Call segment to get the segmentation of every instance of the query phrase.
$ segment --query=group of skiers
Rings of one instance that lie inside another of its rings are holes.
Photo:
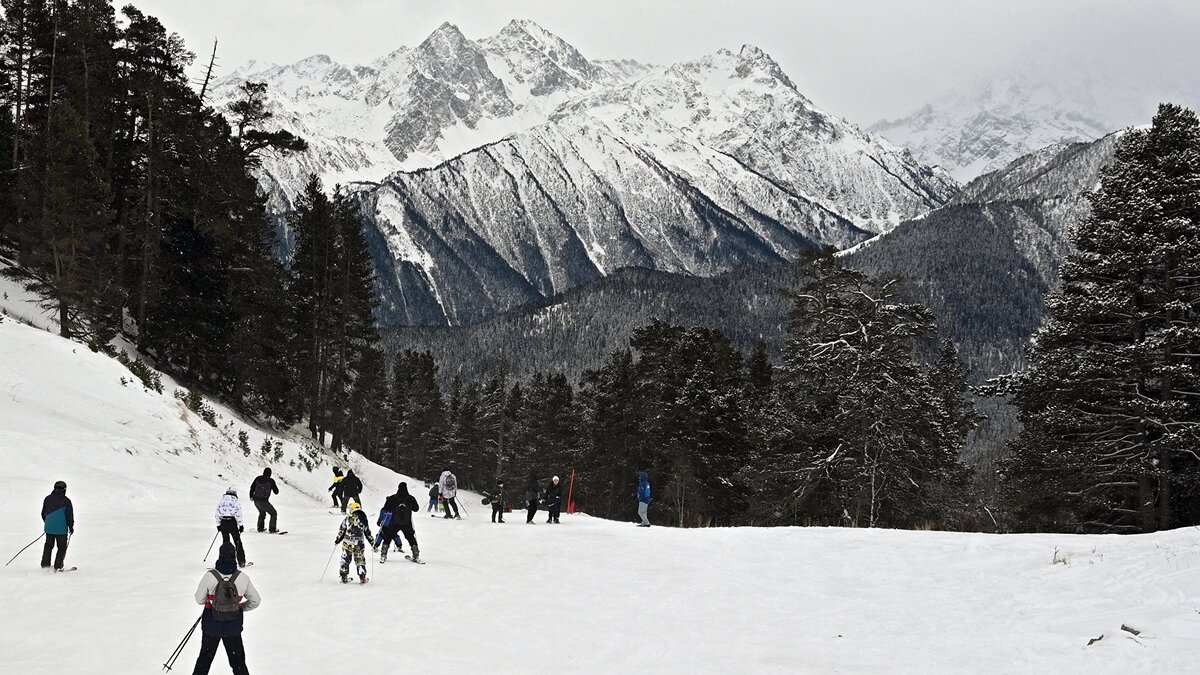
[[[236,488],[229,486],[215,508],[216,529],[223,536],[215,566],[202,576],[195,593],[195,601],[204,608],[199,621],[203,638],[193,675],[208,673],[219,645],[223,644],[234,675],[248,675],[242,637],[243,613],[257,608],[263,599],[242,569],[248,565],[240,534],[244,532],[243,514]],[[396,492],[386,498],[377,520],[378,534],[373,537],[367,516],[359,500],[364,485],[351,469],[345,473],[335,466],[333,484],[329,487],[334,503],[345,515],[333,543],[341,546],[340,579],[347,584],[352,560],[361,584],[368,582],[365,551],[369,541],[373,551],[381,553],[379,562],[385,564],[391,544],[402,552],[401,534],[411,548],[411,562],[421,563],[412,517],[421,507],[404,482],[399,483]],[[67,546],[74,531],[74,506],[66,494],[66,482],[59,480],[44,501],[41,515],[46,539],[40,566],[50,568],[54,547],[58,549],[52,568],[62,572]],[[548,513],[547,523],[559,523],[562,496],[559,476],[554,476],[548,486],[542,491],[536,472],[531,471],[526,482],[527,524],[531,524],[542,502]],[[277,533],[277,511],[270,503],[271,495],[280,493],[269,466],[251,484],[249,494],[258,511],[257,531]],[[445,518],[460,518],[457,500],[457,478],[447,469],[430,488],[428,510],[433,511],[441,501],[445,509]],[[649,527],[650,483],[646,471],[641,471],[637,492],[640,527]],[[504,482],[499,479],[493,492],[487,496],[492,506],[492,522],[502,522],[505,509]]]

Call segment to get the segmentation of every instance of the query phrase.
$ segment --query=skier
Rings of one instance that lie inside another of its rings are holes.
[[[340,468],[335,466],[332,470],[334,475],[332,485],[326,490],[331,492],[334,507],[338,507],[341,503],[341,484],[344,479],[344,475]],[[343,507],[342,512],[346,511]]]
[[[545,495],[545,501],[548,514],[548,518],[547,523],[560,523],[559,519],[562,496],[561,491],[560,480],[558,476],[553,476],[551,485],[546,488]]]
[[[215,516],[218,531],[222,533],[222,544],[229,544],[231,538],[236,548],[237,565],[243,568],[246,564],[246,558],[240,535],[244,530],[242,508],[237,496],[236,489],[230,485],[216,507]]]
[[[651,498],[651,488],[649,479],[646,471],[639,471],[639,484],[637,489],[638,513],[642,521],[637,525],[640,527],[650,527],[648,516],[648,508]]]
[[[445,470],[441,475],[439,481],[439,490],[445,505],[445,513],[444,518],[450,518],[461,519],[456,501],[457,483],[455,475],[449,470]],[[451,509],[453,509],[453,516],[451,516]]]
[[[413,526],[412,515],[420,510],[419,502],[409,493],[407,483],[399,483],[396,493],[386,499],[377,524],[382,528],[376,540],[376,550],[382,541],[380,563],[386,563],[389,546],[394,540],[398,552],[402,552],[402,545],[399,533],[403,533],[411,548],[413,562],[419,562],[419,550]],[[384,512],[389,516],[384,523]]]
[[[265,519],[269,513],[270,518],[269,531],[273,533],[277,532],[277,512],[269,500],[272,493],[278,494],[279,490],[276,483],[272,477],[272,468],[266,467],[261,476],[257,477],[252,483],[249,494],[258,511],[257,532],[263,532]]]
[[[51,568],[51,554],[57,544],[58,550],[54,562],[54,570],[59,571],[63,570],[66,551],[69,541],[69,535],[73,534],[74,529],[73,506],[71,500],[65,495],[66,483],[60,480],[55,482],[51,493],[45,497],[41,514],[44,523],[45,541],[41,563],[41,568]]]
[[[233,546],[224,542],[219,549],[219,554],[215,567],[204,574],[195,592],[196,602],[204,606],[201,623],[202,629],[202,642],[193,675],[203,675],[208,674],[219,644],[223,642],[232,671],[236,675],[248,675],[245,653],[241,635],[243,628],[243,612],[250,611],[261,605],[261,598],[248,575],[238,570]],[[228,589],[229,582],[234,586]]]
[[[341,512],[346,513],[348,503],[353,502],[360,502],[360,495],[363,488],[363,483],[355,474],[353,470],[348,470],[340,483],[341,487]]]
[[[534,524],[533,519],[538,509],[539,493],[538,479],[535,471],[531,471],[526,484],[525,496],[527,501],[527,524]]]
[[[435,482],[430,488],[429,493],[429,502],[427,511],[432,512],[437,508],[440,497],[440,486]]]
[[[366,514],[361,509],[361,504],[356,501],[349,503],[349,514],[341,524],[334,545],[341,543],[342,547],[340,570],[340,577],[343,584],[348,582],[349,567],[352,556],[356,566],[357,572],[361,583],[367,583],[367,574],[365,554],[366,543],[373,539]]]
[[[496,486],[492,494],[489,496],[492,508],[492,512],[491,519],[493,523],[503,523],[504,505],[504,482],[501,480],[497,480]]]

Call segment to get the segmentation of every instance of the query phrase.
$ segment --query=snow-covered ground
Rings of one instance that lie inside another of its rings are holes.
[[[1181,530],[1150,536],[1019,536],[812,528],[675,530],[563,515],[562,525],[526,526],[518,512],[494,526],[475,495],[464,498],[470,516],[461,521],[415,518],[425,566],[374,563],[369,585],[339,584],[333,566],[320,582],[340,517],[328,513],[329,456],[311,473],[298,464],[304,440],[288,438],[274,470],[282,489],[275,501],[286,536],[258,535],[249,519],[244,540],[263,605],[246,617],[245,642],[253,673],[534,672],[1075,673],[1188,673],[1200,663],[1200,529]],[[201,560],[215,532],[212,512],[226,485],[236,485],[242,497],[265,463],[258,452],[264,435],[217,405],[218,429],[181,407],[164,378],[164,395],[143,389],[118,362],[10,318],[0,322],[0,549],[5,560],[41,532],[40,505],[55,480],[67,481],[78,525],[66,561],[80,570],[59,576],[39,570],[40,541],[1,571],[5,599],[0,609],[0,673],[160,673],[162,664],[200,613],[191,596],[206,566]],[[423,484],[350,456],[367,487],[364,503],[372,514],[401,479],[421,498]],[[200,643],[197,635],[182,653],[175,671],[190,672]],[[238,450],[237,430],[250,433],[251,457]],[[229,672],[221,652],[212,672]]]

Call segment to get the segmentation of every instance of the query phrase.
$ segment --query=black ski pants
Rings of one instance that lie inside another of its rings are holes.
[[[272,532],[277,532],[277,511],[267,499],[260,500],[256,498],[253,502],[259,513],[257,523],[257,529],[261,532],[264,528],[264,523],[266,516],[270,516],[269,530]]]
[[[46,534],[41,563],[41,567],[50,567],[51,554],[56,544],[59,549],[55,557],[54,566],[57,569],[62,569],[64,565],[64,561],[68,542],[68,535],[64,534]]]
[[[222,519],[219,529],[222,535],[222,544],[228,544],[232,540],[235,546],[237,563],[241,566],[245,566],[246,558],[242,542],[236,521],[232,518]]]
[[[538,500],[536,497],[528,500],[528,507],[527,523],[532,523],[535,515],[538,509]]]
[[[502,502],[498,502],[492,501],[492,514],[491,518],[492,522],[504,522],[503,516],[504,512],[504,506]]]
[[[450,497],[448,498],[444,498],[445,506],[445,518],[455,517],[459,517],[459,510],[455,497]],[[453,508],[453,517],[451,514],[451,508]]]
[[[561,503],[562,502],[557,501],[553,502],[547,502],[548,522],[559,522]]]
[[[418,545],[415,536],[415,532],[410,521],[407,525],[402,523],[387,527],[382,530],[382,552],[386,555],[391,543],[395,540],[397,550],[401,549],[399,537],[401,532],[409,544],[411,550],[418,551]]]
[[[208,675],[219,644],[223,641],[228,660],[234,675],[248,675],[245,652],[241,635],[227,636],[221,636],[205,634],[202,637],[200,652],[192,675]]]

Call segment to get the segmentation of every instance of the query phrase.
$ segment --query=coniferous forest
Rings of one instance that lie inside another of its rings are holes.
[[[276,429],[297,426],[335,451],[353,449],[409,475],[430,479],[451,466],[463,485],[486,491],[498,478],[519,486],[528,475],[574,477],[573,499],[581,510],[606,518],[632,518],[637,471],[651,473],[659,517],[678,526],[743,525],[832,525],[909,528],[1142,532],[1200,523],[1200,121],[1187,109],[1164,104],[1149,129],[1125,133],[1078,230],[1057,291],[1047,297],[1049,318],[1029,343],[1026,368],[976,392],[953,340],[938,340],[938,317],[903,294],[899,282],[841,266],[832,251],[810,251],[795,262],[795,283],[781,293],[790,310],[777,336],[748,348],[718,329],[654,321],[631,331],[628,347],[594,355],[599,365],[582,372],[513,373],[497,352],[484,373],[445,377],[431,352],[400,348],[386,358],[377,326],[374,271],[356,195],[311,178],[286,221],[296,245],[284,264],[254,171],[265,154],[303,151],[305,140],[273,128],[261,83],[245,82],[240,100],[219,111],[205,97],[212,69],[197,83],[185,74],[197,57],[157,19],[106,0],[0,0],[0,243],[17,265],[5,269],[53,307],[62,334],[104,352],[129,346],[152,366]],[[1023,427],[1000,468],[1001,500],[981,499],[979,469],[961,460],[966,437],[982,420],[974,399],[977,394],[1011,396]]]

